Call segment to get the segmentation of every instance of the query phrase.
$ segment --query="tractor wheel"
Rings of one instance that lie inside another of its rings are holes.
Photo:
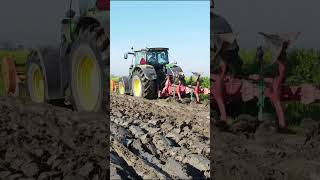
[[[44,103],[46,98],[45,91],[45,79],[42,67],[35,51],[29,55],[29,57],[26,66],[26,80],[27,94],[31,99],[33,101],[39,103]]]
[[[80,111],[102,112],[108,110],[106,109],[107,97],[107,81],[108,75],[106,70],[107,68],[107,39],[102,28],[96,25],[81,28],[79,32],[76,37],[76,39],[71,47],[70,56],[69,60],[71,60],[71,80],[70,84],[71,94],[71,102],[75,110]]]
[[[128,92],[130,91],[129,78],[125,76],[126,77],[122,77],[119,79],[118,86],[118,90],[119,94],[123,95],[128,94],[129,94]]]
[[[118,83],[119,90],[118,88],[119,94],[123,95],[126,94],[125,91],[125,85],[123,80],[120,80]]]
[[[147,79],[145,75],[142,70],[139,69],[133,73],[132,80],[132,90],[133,96],[138,97],[143,97],[149,99],[154,99],[157,97],[156,88],[156,81]]]

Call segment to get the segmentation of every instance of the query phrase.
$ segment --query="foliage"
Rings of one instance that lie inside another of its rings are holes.
[[[9,50],[4,50],[0,51],[0,60],[4,57],[6,56],[13,57],[13,58],[17,64],[24,64],[26,61],[28,54],[28,52],[24,50],[15,50],[17,51],[11,50],[13,51]]]
[[[286,75],[287,77],[287,83],[294,84],[301,84],[306,83],[313,84],[319,86],[320,84],[320,53],[312,49],[305,50],[303,49],[299,49],[301,50],[296,50],[291,52],[288,57],[289,61],[288,63]]]
[[[118,82],[120,77],[112,75],[111,76],[110,80],[113,81]]]
[[[260,69],[257,58],[256,57],[256,50],[241,50],[239,53],[240,56],[243,62],[242,69],[242,75],[247,76],[245,75],[254,74],[259,74],[259,69]],[[272,74],[276,69],[275,64],[271,64],[272,58],[271,52],[267,51],[264,53],[263,61],[264,59],[264,63],[267,67],[268,68],[264,69],[264,73],[267,75],[272,75]]]
[[[200,84],[201,88],[209,88],[210,86],[210,78],[208,77],[200,77]],[[186,83],[186,85],[195,85],[196,78],[191,76],[192,77],[185,77]]]
[[[288,59],[286,69],[286,83],[293,85],[307,83],[320,86],[320,53],[313,49],[293,49],[287,55]],[[243,62],[242,73],[243,75],[254,74],[259,74],[259,68],[258,64],[256,60],[255,50],[241,50],[239,54]],[[272,76],[277,70],[277,63],[271,65],[270,66],[271,58],[271,53],[266,51],[264,59],[269,66],[265,70],[265,76]]]

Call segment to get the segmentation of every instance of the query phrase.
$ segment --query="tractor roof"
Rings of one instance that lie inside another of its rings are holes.
[[[137,50],[133,51],[135,52],[144,51],[166,51],[170,49],[168,48],[157,47],[155,48],[148,48]]]

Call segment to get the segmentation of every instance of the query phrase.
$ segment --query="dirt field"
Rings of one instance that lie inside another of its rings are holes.
[[[152,179],[156,178],[191,179],[204,179],[210,177],[210,157],[213,169],[211,177],[215,179],[264,180],[320,180],[320,123],[306,119],[302,123],[304,131],[297,135],[279,134],[274,132],[270,125],[265,123],[258,127],[254,118],[246,115],[242,115],[239,122],[233,125],[229,132],[222,132],[213,127],[211,135],[213,142],[211,146],[213,150],[210,155],[209,142],[209,105],[180,104],[170,99],[164,100],[146,100],[129,96],[111,95],[111,120],[110,124],[111,136],[109,137],[108,120],[105,114],[87,113],[75,113],[68,109],[56,107],[50,105],[36,104],[24,99],[12,98],[0,98],[0,179],[105,179],[110,173],[111,179]],[[110,147],[110,170],[108,151]],[[111,142],[109,147],[107,142],[108,137]]]
[[[108,145],[107,140],[109,132],[105,114],[81,113],[75,113],[68,109],[55,107],[50,105],[36,104],[23,99],[9,98],[0,98],[0,178],[5,180],[26,179],[39,179],[43,180],[52,179],[73,179],[77,180],[88,179],[105,179],[109,174]]]
[[[165,178],[188,179],[204,179],[210,176],[209,124],[209,108],[206,104],[197,105],[180,104],[170,99],[164,100],[147,100],[130,96],[112,95],[111,101],[111,179],[116,179],[129,174],[132,179],[141,178],[148,179]]]
[[[213,127],[211,137],[215,143],[212,144],[211,165],[214,169],[212,177],[215,179],[257,180],[320,180],[320,123],[307,119],[303,120],[302,127],[304,131],[297,135],[281,134],[275,132],[270,123],[263,123],[257,129],[254,117],[242,115],[241,120],[230,128],[230,132],[222,132]]]
[[[0,98],[0,179],[106,179],[110,172],[111,179],[127,178],[132,179],[168,178],[189,179],[202,179],[210,176],[209,123],[209,109],[208,105],[180,104],[172,100],[156,100],[152,101],[128,96],[112,95],[111,100],[111,141],[110,154],[111,166],[109,171],[108,143],[108,119],[105,114],[87,113],[77,113],[65,108],[33,103],[26,99],[4,97]]]

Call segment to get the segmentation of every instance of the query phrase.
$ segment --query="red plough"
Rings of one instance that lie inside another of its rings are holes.
[[[172,75],[167,75],[165,83],[165,85],[162,90],[161,89],[158,93],[158,97],[160,98],[172,96],[174,97],[177,96],[180,101],[182,100],[182,96],[185,95],[190,94],[191,100],[193,100],[193,95],[195,96],[197,104],[198,103],[200,103],[200,99],[199,95],[202,94],[209,94],[210,92],[211,91],[207,88],[200,88],[200,74],[198,73],[194,73],[193,71],[193,75],[197,77],[195,86],[186,86],[184,82],[184,76],[182,75],[178,75],[175,77]],[[174,83],[174,79],[176,78],[178,82],[176,83]]]
[[[226,105],[226,101],[227,99],[232,101],[235,97],[240,97],[244,103],[254,99],[258,99],[259,113],[259,119],[261,119],[265,98],[269,99],[275,109],[277,116],[279,128],[286,128],[286,123],[282,103],[289,101],[299,101],[304,104],[309,104],[320,100],[320,89],[314,86],[308,84],[304,84],[299,86],[290,86],[285,84],[285,74],[287,58],[286,51],[291,42],[297,38],[299,34],[297,33],[291,33],[271,35],[262,33],[259,33],[263,35],[265,40],[267,49],[271,50],[274,59],[272,62],[277,63],[278,67],[277,73],[272,77],[264,78],[263,71],[265,67],[263,60],[264,51],[262,47],[257,48],[257,57],[260,67],[260,74],[251,75],[246,78],[228,75],[227,62],[224,55],[224,48],[235,41],[235,36],[232,34],[223,34],[215,35],[214,39],[215,51],[216,52],[214,58],[220,62],[219,71],[213,74],[211,79],[212,85],[212,94],[211,99],[218,107],[220,114],[220,120],[227,120]]]

